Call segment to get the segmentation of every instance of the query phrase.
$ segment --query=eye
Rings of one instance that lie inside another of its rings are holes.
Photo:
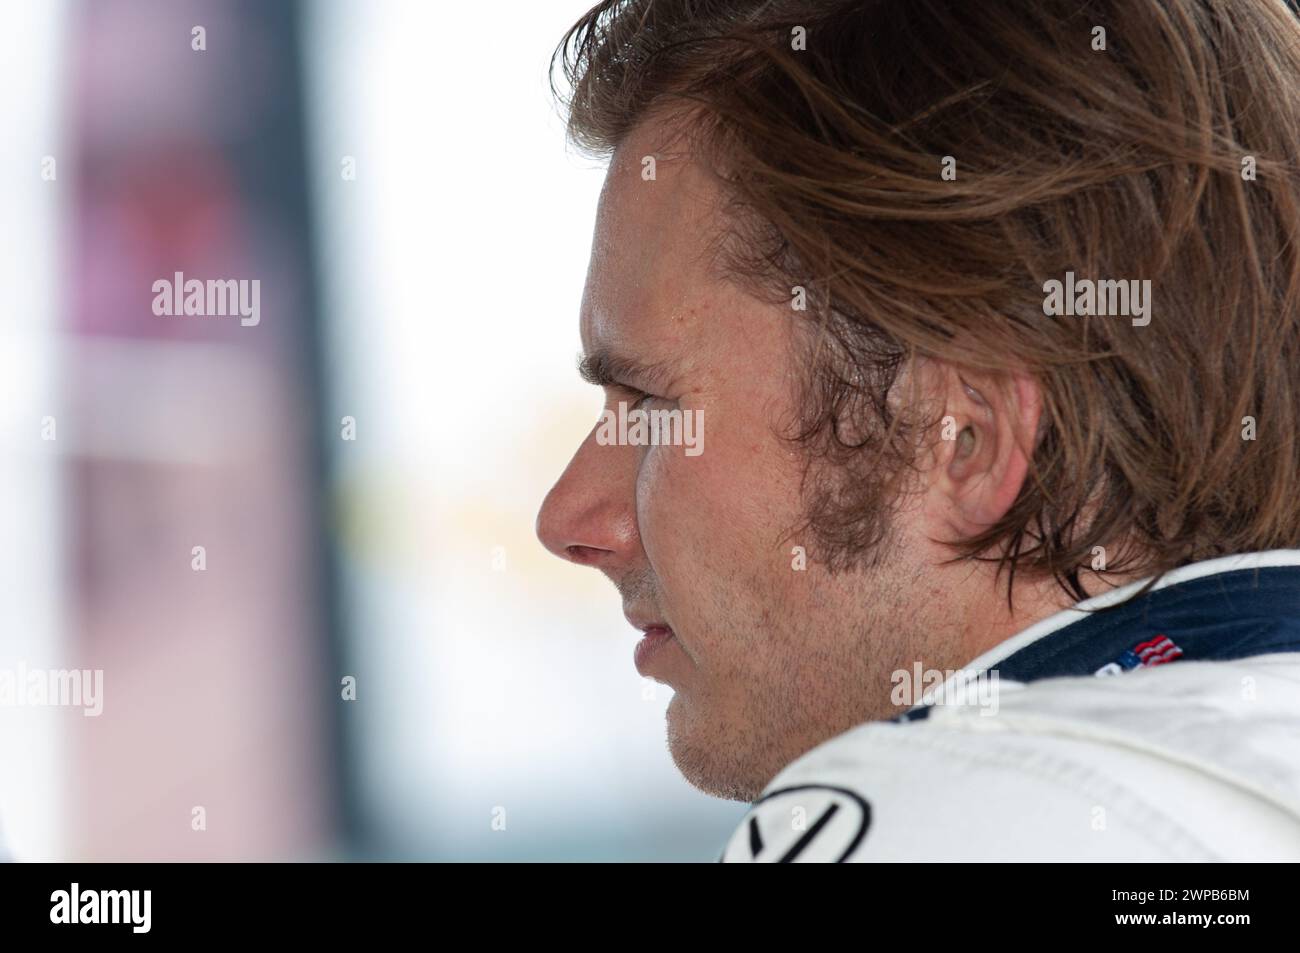
[[[631,405],[632,408],[641,408],[643,405],[653,401],[666,399],[653,394],[645,392],[637,392],[637,399]]]
[[[657,400],[666,400],[666,398],[625,385],[616,385],[616,389],[620,392],[622,399],[627,402],[629,410],[641,408],[643,404]]]

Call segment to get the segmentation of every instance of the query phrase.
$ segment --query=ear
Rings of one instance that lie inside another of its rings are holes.
[[[1019,373],[976,374],[942,363],[933,369],[944,409],[934,449],[936,465],[931,486],[940,522],[960,539],[985,530],[1008,512],[1027,478],[1041,415],[1041,389],[1031,377]]]

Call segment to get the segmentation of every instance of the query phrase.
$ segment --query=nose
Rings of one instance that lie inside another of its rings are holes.
[[[613,574],[620,574],[639,556],[641,545],[636,516],[636,479],[639,456],[636,447],[598,444],[593,428],[543,502],[536,521],[536,533],[543,545],[553,554],[577,564],[591,566]]]

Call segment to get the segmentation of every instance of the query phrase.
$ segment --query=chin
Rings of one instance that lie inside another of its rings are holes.
[[[674,764],[687,782],[703,793],[716,798],[750,803],[759,797],[768,779],[757,779],[743,752],[725,742],[725,732],[719,730],[719,721],[693,709],[680,692],[672,697],[667,709],[667,745]]]

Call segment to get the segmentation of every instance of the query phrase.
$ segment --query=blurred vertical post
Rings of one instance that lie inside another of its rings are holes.
[[[276,859],[327,856],[339,845],[338,670],[324,496],[324,424],[316,415],[322,383],[304,139],[297,3],[128,2],[109,0],[76,7],[72,43],[71,123],[76,144],[70,310],[64,355],[67,405],[65,460],[69,479],[72,635],[66,666],[103,671],[104,711],[98,718],[67,711],[71,746],[70,854],[91,859]]]

